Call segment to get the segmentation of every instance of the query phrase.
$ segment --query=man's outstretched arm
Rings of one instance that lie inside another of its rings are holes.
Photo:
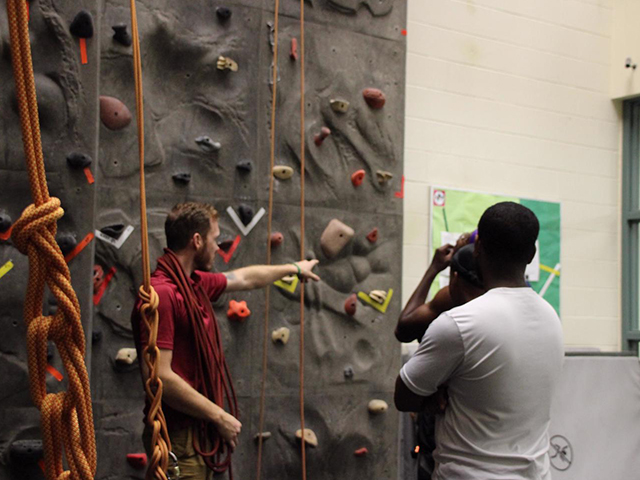
[[[292,264],[274,265],[256,265],[245,267],[225,273],[227,280],[227,284],[226,291],[236,291],[256,289],[264,287],[288,275],[299,275],[303,281],[311,280],[318,281],[319,277],[311,271],[317,264],[319,260],[303,260]]]

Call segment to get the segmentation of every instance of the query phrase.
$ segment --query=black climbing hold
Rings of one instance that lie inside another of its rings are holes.
[[[76,16],[72,22],[70,26],[70,32],[74,35],[80,38],[91,38],[94,32],[93,23],[92,17],[90,13],[85,10],[81,10]]]
[[[43,457],[43,444],[41,440],[31,439],[27,440],[18,440],[13,442],[9,448],[9,457],[11,464],[21,466],[33,464],[37,464]]]
[[[253,163],[249,160],[244,160],[237,163],[236,167],[240,172],[245,173],[249,173],[251,172],[253,167]]]
[[[77,241],[74,235],[69,233],[61,234],[57,237],[57,242],[61,250],[62,254],[66,256],[69,253],[77,246]]]
[[[1,213],[0,214],[0,233],[4,233],[10,228],[12,224],[12,220],[10,216],[3,212]]]
[[[106,235],[107,235],[115,239],[119,239],[125,228],[126,227],[122,224],[113,224],[115,225],[111,225],[101,228],[100,231]]]
[[[216,13],[218,18],[221,22],[225,22],[226,21],[231,17],[232,13],[232,12],[229,8],[220,6],[216,9]]]
[[[47,359],[48,363],[51,363],[54,357],[54,346],[52,342],[48,342],[47,347]]]
[[[182,172],[184,173],[178,173],[173,175],[172,178],[176,183],[182,184],[184,185],[188,184],[191,180],[191,174],[187,172]]]
[[[344,370],[344,376],[346,379],[350,379],[353,378],[354,374],[354,371],[352,367],[351,366],[347,366]]]
[[[92,344],[94,345],[98,343],[102,340],[102,331],[93,331],[92,334]]]
[[[76,169],[83,169],[89,166],[92,162],[92,158],[88,155],[81,153],[77,152],[73,152],[67,156],[67,161],[70,167]]]
[[[246,205],[243,204],[238,207],[238,213],[241,220],[245,226],[249,224],[253,218],[254,216],[254,212],[252,208]]]
[[[127,30],[127,26],[124,24],[119,24],[112,26],[114,32],[113,36],[113,40],[123,45],[128,47],[132,45],[132,38]]]
[[[234,242],[234,238],[232,238],[229,236],[225,236],[219,240],[218,243],[218,247],[224,252],[228,252]]]

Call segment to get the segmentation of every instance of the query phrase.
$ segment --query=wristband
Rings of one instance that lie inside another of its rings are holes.
[[[296,264],[298,263],[292,263],[292,265],[294,265],[297,269],[297,274],[295,274],[299,277],[297,278],[300,278],[302,273],[300,267]]]

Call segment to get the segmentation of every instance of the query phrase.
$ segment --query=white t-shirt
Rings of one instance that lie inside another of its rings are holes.
[[[440,315],[428,328],[416,353],[402,368],[400,375],[406,386],[417,395],[430,396],[443,384],[448,385],[449,403],[444,416],[440,416],[437,423],[434,480],[547,480],[551,479],[548,455],[549,442],[548,433],[551,400],[561,372],[564,354],[561,324],[555,310],[533,290],[526,288],[497,288],[470,302]]]

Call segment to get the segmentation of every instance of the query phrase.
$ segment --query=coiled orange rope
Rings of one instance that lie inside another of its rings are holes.
[[[150,262],[149,253],[144,162],[144,121],[142,75],[139,35],[135,0],[130,0],[136,103],[137,128],[139,152],[140,184],[141,247],[142,251],[143,283],[138,292],[142,302],[139,313],[149,332],[148,344],[143,351],[143,357],[148,369],[149,375],[145,383],[145,391],[150,404],[146,419],[146,424],[152,428],[152,435],[151,439],[152,453],[145,477],[146,480],[167,480],[168,458],[171,447],[167,426],[161,404],[163,389],[162,381],[158,375],[157,367],[160,353],[157,343],[159,297],[150,283]]]
[[[20,117],[25,156],[34,204],[27,207],[13,227],[12,239],[18,250],[29,257],[29,282],[25,300],[24,316],[27,327],[27,347],[32,400],[41,412],[41,425],[44,448],[45,474],[48,480],[78,479],[91,480],[95,477],[97,459],[89,379],[84,361],[85,349],[85,338],[82,326],[79,302],[71,284],[69,269],[56,242],[57,221],[64,213],[57,198],[50,197],[46,181],[29,36],[27,6],[25,0],[6,0],[10,30],[12,59]],[[54,341],[63,363],[68,379],[68,391],[52,394],[46,392],[47,343],[50,339]],[[42,310],[45,283],[56,298],[58,310],[54,316],[44,316]],[[63,448],[69,470],[63,470]]]

